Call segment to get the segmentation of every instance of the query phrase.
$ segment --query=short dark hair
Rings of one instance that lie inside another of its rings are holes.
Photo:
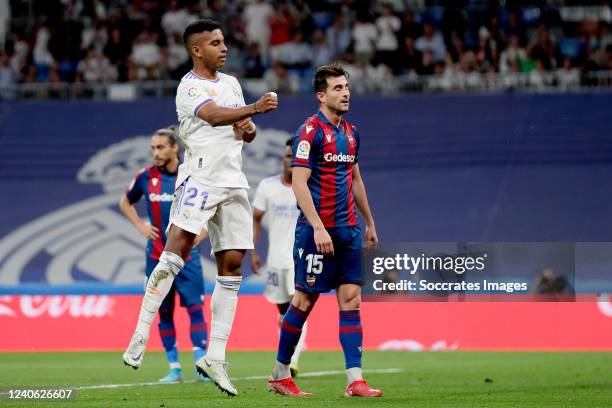
[[[285,145],[287,147],[292,147],[293,145],[293,138],[291,137],[287,139]]]
[[[345,76],[348,81],[349,75],[344,69],[340,63],[334,61],[334,63],[326,65],[319,67],[314,77],[313,84],[315,92],[323,92],[328,88],[327,78]]]
[[[215,20],[211,19],[199,19],[189,24],[184,31],[183,36],[183,40],[186,47],[188,42],[191,35],[196,34],[207,31],[211,32],[216,29],[220,29],[221,27],[219,22]]]

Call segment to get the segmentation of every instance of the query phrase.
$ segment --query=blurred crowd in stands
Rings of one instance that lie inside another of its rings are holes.
[[[247,0],[43,0],[19,1],[0,0],[0,63],[0,85],[15,83],[68,83],[178,79],[192,66],[181,36],[187,24],[204,16],[221,22],[230,54],[224,71],[261,84],[262,88],[286,92],[305,92],[314,68],[335,60],[342,61],[353,78],[352,85],[359,91],[392,91],[397,88],[396,78],[417,78],[434,75],[441,89],[459,81],[468,85],[489,73],[520,74],[536,84],[553,74],[559,84],[580,81],[585,72],[612,70],[612,34],[610,30],[611,13],[608,1],[596,2],[587,8],[570,1],[503,1],[503,7],[497,1],[477,0],[438,1],[416,0],[300,0],[289,1]]]

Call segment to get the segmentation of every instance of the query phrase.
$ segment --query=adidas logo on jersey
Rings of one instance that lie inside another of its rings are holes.
[[[348,163],[352,163],[356,160],[354,155],[347,155],[342,153],[338,154],[326,153],[324,156],[324,160],[328,162],[337,162]]]
[[[149,200],[152,202],[171,202],[173,198],[172,194],[165,193],[159,194],[152,193],[150,194],[149,195]]]

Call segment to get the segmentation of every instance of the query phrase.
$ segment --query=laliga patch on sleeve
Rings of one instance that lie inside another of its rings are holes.
[[[298,144],[298,146],[296,154],[296,158],[301,159],[308,159],[309,157],[310,148],[310,144],[308,141],[304,140]]]
[[[189,97],[194,98],[198,97],[200,93],[198,89],[195,87],[190,87],[187,93]]]

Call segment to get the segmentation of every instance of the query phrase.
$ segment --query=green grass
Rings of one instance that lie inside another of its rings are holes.
[[[211,384],[193,383],[192,360],[188,352],[181,355],[187,382],[183,384],[145,386],[111,389],[77,390],[75,402],[9,402],[4,395],[0,399],[0,407],[48,406],[55,407],[246,407],[341,406],[420,407],[612,407],[612,353],[427,352],[421,353],[397,352],[365,352],[364,367],[370,369],[399,368],[401,373],[365,374],[371,385],[383,389],[384,398],[374,400],[350,399],[342,397],[345,380],[344,374],[298,378],[298,383],[304,390],[314,392],[316,396],[306,399],[289,399],[266,392],[266,380],[239,380],[234,382],[240,393],[238,397],[230,398],[222,394]],[[120,353],[0,353],[0,389],[48,387],[70,387],[105,384],[154,382],[165,373],[166,363],[162,353],[147,353],[143,366],[137,371],[122,365]],[[228,355],[231,377],[269,375],[274,361],[274,354],[269,352],[235,352]],[[302,357],[301,370],[307,372],[343,369],[343,358],[341,352],[305,352]]]

